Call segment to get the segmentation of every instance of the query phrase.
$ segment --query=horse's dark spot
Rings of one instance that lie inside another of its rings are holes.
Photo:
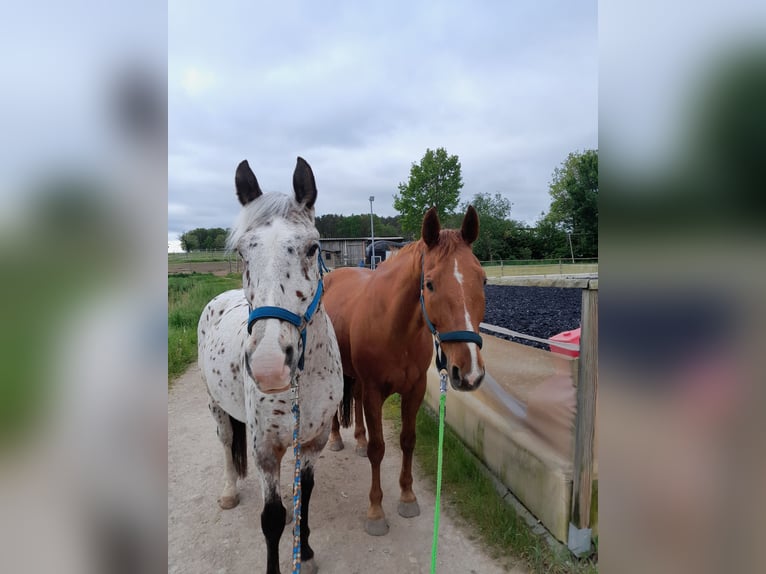
[[[252,241],[250,244],[250,248],[254,248],[258,246],[258,243],[256,241]]]
[[[286,401],[282,399],[279,399],[278,402],[282,404],[286,404]]]
[[[294,253],[294,249],[292,247],[288,247],[287,250],[287,251],[289,254],[293,254]]]
[[[250,273],[249,268],[246,272],[246,278],[249,285],[250,279]]]
[[[302,291],[298,290],[295,293],[298,298],[305,299],[305,297]]]
[[[206,335],[204,334],[206,333],[204,329],[201,330],[202,335]]]
[[[309,423],[309,428],[313,428],[313,423]]]
[[[290,279],[290,274],[288,271],[286,274],[286,278],[289,279]]]
[[[272,428],[279,429],[279,426],[276,424],[272,424],[272,426],[271,424]]]
[[[219,310],[219,315],[222,315],[224,312],[224,310]]]
[[[274,415],[276,415],[280,416],[285,414],[285,412],[278,409],[275,409],[273,412]]]
[[[285,290],[283,285],[281,283],[280,285],[280,289],[281,289],[284,295],[285,291]]]
[[[330,401],[333,401],[334,400],[332,395],[330,395],[329,398]]]
[[[271,220],[264,222],[264,226],[267,227],[271,226]]]
[[[307,269],[304,268],[303,270],[303,274],[306,280],[309,281],[310,281],[310,277],[309,277]]]
[[[265,399],[265,397],[261,397],[259,401],[259,402],[263,402]]]

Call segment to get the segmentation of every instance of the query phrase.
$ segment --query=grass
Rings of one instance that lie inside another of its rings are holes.
[[[210,274],[193,274],[187,275],[182,274],[168,276],[168,377],[169,383],[183,372],[197,357],[197,324],[204,306],[214,297],[225,290],[241,288],[241,275],[234,274],[223,277]]]
[[[450,428],[445,427],[442,484],[443,500],[468,522],[472,530],[487,546],[494,558],[505,562],[506,567],[521,563],[535,573],[570,574],[589,574],[598,572],[598,565],[592,560],[574,558],[565,548],[556,553],[543,538],[533,533],[523,519],[498,494],[486,472]],[[417,434],[415,457],[419,466],[435,483],[438,451],[438,421],[430,410],[424,406],[418,412],[416,424]],[[384,403],[384,417],[394,423],[398,431],[400,427],[400,396],[394,395]]]

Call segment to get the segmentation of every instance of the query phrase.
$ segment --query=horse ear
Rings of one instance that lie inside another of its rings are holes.
[[[440,227],[440,223],[437,211],[435,207],[431,207],[426,213],[423,220],[421,236],[423,240],[429,248],[433,247],[439,242]]]
[[[479,220],[478,213],[472,205],[469,205],[463,220],[461,228],[461,235],[464,241],[470,246],[478,238],[479,232]]]
[[[247,160],[243,160],[237,167],[235,178],[235,185],[238,198],[243,206],[260,197],[262,193],[255,176],[251,169]]]
[[[303,158],[298,157],[296,166],[293,177],[293,184],[296,200],[300,203],[304,203],[307,209],[313,208],[317,195],[317,190],[314,176],[310,166]]]

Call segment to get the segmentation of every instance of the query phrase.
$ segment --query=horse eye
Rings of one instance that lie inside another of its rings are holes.
[[[429,291],[433,291],[434,289],[433,285],[431,281],[427,281],[426,284],[426,286]]]
[[[319,246],[318,244],[313,244],[309,249],[307,253],[307,256],[310,257],[314,256]]]
[[[486,276],[483,280],[483,285],[486,286],[487,284],[487,280]]]

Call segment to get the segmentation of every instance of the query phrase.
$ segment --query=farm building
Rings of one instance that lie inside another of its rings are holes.
[[[324,260],[328,267],[332,268],[352,266],[358,266],[361,260],[368,267],[370,263],[371,238],[356,238],[321,238],[320,243]],[[376,262],[383,261],[403,245],[403,237],[375,237]]]

